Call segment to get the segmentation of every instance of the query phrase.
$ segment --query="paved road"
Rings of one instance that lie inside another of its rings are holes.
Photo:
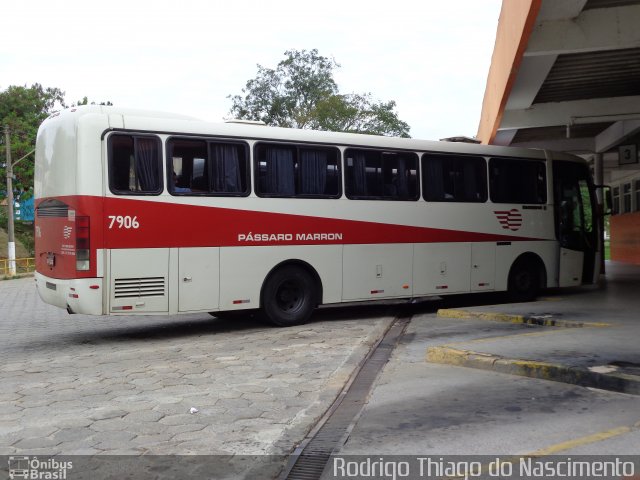
[[[494,456],[541,455],[630,455],[636,462],[636,475],[640,474],[640,395],[583,387],[571,384],[500,373],[488,367],[484,370],[430,362],[427,353],[431,347],[445,345],[519,361],[524,364],[543,362],[584,370],[621,365],[632,366],[619,371],[636,381],[640,372],[640,331],[638,286],[640,282],[640,267],[608,262],[607,280],[598,286],[548,292],[536,302],[516,304],[500,304],[469,307],[470,311],[533,316],[563,320],[568,324],[585,323],[582,328],[547,327],[477,319],[443,318],[427,312],[416,312],[400,344],[378,380],[369,400],[340,453],[344,455],[490,455]],[[492,301],[493,297],[471,299]],[[609,326],[592,326],[608,321]],[[461,299],[451,299],[452,305]]]
[[[287,454],[331,403],[354,368],[391,321],[385,307],[334,310],[316,315],[313,324],[279,330],[250,320],[224,321],[205,315],[162,317],[95,317],[72,315],[39,301],[32,277],[0,283],[0,455],[105,454]],[[193,406],[199,412],[189,413]]]
[[[222,454],[244,458],[246,465],[213,478],[239,478],[235,473],[252,468],[253,478],[273,478],[289,453],[323,414],[359,362],[393,319],[385,306],[333,309],[318,313],[310,325],[278,330],[250,320],[222,321],[203,315],[164,317],[78,317],[41,303],[30,278],[0,283],[0,455],[127,454],[118,461],[145,462],[143,454],[169,455],[169,470],[181,454],[198,454],[203,470],[182,478],[195,478],[212,469],[203,455]],[[461,297],[417,306],[407,330],[382,373],[340,453],[366,455],[412,454],[419,455],[473,454],[518,455],[541,451],[562,454],[635,454],[640,444],[640,397],[491,372],[426,362],[427,348],[444,344],[536,359],[535,353],[574,365],[584,361],[593,366],[616,359],[637,362],[637,284],[640,268],[631,281],[625,276],[612,276],[607,288],[563,292],[530,304],[483,306],[476,309],[512,313],[553,313],[563,319],[586,321],[606,320],[616,324],[610,328],[553,329],[478,320],[443,319],[435,315],[436,308],[499,300],[494,296]],[[282,455],[267,471],[246,455]]]
[[[507,347],[523,336],[543,349],[544,343],[563,333],[550,333],[542,327],[529,327],[474,320],[453,320],[438,318],[433,314],[415,315],[405,334],[405,341],[399,345],[378,381],[368,403],[340,453],[344,455],[486,455],[523,455],[550,448],[552,454],[585,454],[636,455],[640,450],[640,396],[586,388],[568,384],[455,366],[430,363],[424,357],[429,346],[458,341],[466,346],[471,336],[476,338],[475,349],[482,352],[485,342],[479,339],[500,337]]]

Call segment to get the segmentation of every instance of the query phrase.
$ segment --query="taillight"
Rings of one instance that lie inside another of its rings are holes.
[[[88,271],[90,268],[90,219],[86,216],[76,216],[76,269],[79,271]]]

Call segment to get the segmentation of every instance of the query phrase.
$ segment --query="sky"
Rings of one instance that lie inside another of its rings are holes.
[[[23,0],[4,4],[0,34],[0,91],[11,85],[28,85],[35,83],[64,90],[68,105],[85,97],[94,102],[110,101],[117,106],[174,112],[216,122],[228,119],[231,102],[229,95],[241,94],[246,82],[256,76],[257,64],[274,69],[286,50],[318,49],[320,55],[335,59],[340,66],[334,77],[341,93],[371,93],[375,101],[396,101],[398,117],[409,124],[411,137],[433,140],[456,135],[476,136],[486,81],[495,39],[501,0],[437,0],[378,2],[354,0],[324,0],[316,2],[285,0],[228,0],[224,2],[192,0],[111,0],[107,3],[90,0],[56,2],[49,0]]]

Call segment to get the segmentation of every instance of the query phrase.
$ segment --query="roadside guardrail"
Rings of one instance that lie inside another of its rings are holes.
[[[35,268],[35,258],[19,258],[15,260],[16,268],[16,274],[30,273],[34,272]],[[0,259],[0,276],[7,276],[9,272],[9,259]]]

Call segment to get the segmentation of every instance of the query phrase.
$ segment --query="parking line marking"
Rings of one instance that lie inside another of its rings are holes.
[[[619,427],[585,436],[546,447],[525,455],[526,456],[541,456],[552,455],[559,452],[571,449],[576,447],[595,443],[619,436],[633,431],[638,427],[634,426],[625,426]]]
[[[640,421],[632,426],[627,426],[619,427],[563,442],[546,447],[527,454],[517,455],[513,455],[503,459],[500,459],[500,463],[508,463],[513,464],[518,462],[522,459],[540,457],[551,455],[580,446],[592,444],[632,432],[640,427]],[[483,464],[478,471],[473,471],[477,475],[486,474],[489,470],[490,464]],[[448,479],[467,478],[463,475],[447,477]]]

